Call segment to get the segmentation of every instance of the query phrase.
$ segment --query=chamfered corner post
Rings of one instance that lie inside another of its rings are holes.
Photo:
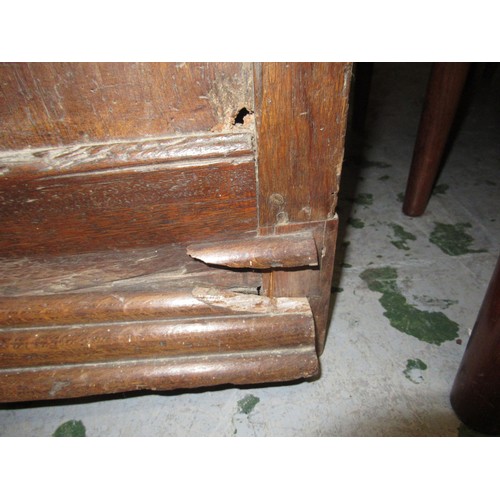
[[[320,261],[317,269],[302,269],[274,270],[264,275],[262,289],[265,294],[276,297],[307,297],[312,307],[316,327],[317,351],[320,355],[324,348],[328,323],[335,244],[338,225],[335,213],[343,158],[352,67],[352,63],[264,63],[255,65],[255,108],[258,161],[259,236],[284,235],[301,231],[313,231]]]

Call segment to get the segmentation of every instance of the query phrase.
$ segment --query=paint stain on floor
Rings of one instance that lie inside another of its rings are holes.
[[[425,370],[427,370],[427,366],[421,359],[415,358],[417,359],[411,359],[407,360],[407,364],[405,369],[403,372],[406,378],[415,384],[419,384],[424,381],[423,372]]]
[[[450,185],[442,183],[444,184],[439,184],[434,187],[432,191],[432,194],[435,195],[445,195],[449,188],[449,186]]]
[[[373,204],[373,194],[367,193],[359,193],[352,201],[356,204],[364,206],[362,207],[367,207]]]
[[[389,225],[393,230],[396,240],[391,240],[391,244],[392,244],[397,248],[403,250],[411,250],[406,241],[415,241],[417,236],[407,231],[400,225],[394,223]]]
[[[349,218],[347,222],[348,224],[349,225],[357,229],[362,228],[366,227],[365,226],[364,222],[361,219],[357,218]]]
[[[379,301],[385,310],[384,314],[389,320],[391,326],[404,333],[431,344],[440,345],[444,342],[453,340],[458,337],[459,325],[441,312],[433,312],[423,311],[408,303],[397,286],[397,269],[390,267],[371,268],[362,272],[360,276],[367,284],[369,289],[382,294]]]
[[[52,435],[54,437],[86,437],[86,429],[82,422],[82,421],[70,420],[63,423],[56,429]]]
[[[260,400],[261,399],[251,394],[250,394],[238,401],[238,412],[241,413],[248,415],[249,414],[254,410],[255,406],[259,403]]]
[[[473,237],[466,232],[466,230],[472,227],[470,223],[458,223],[454,225],[453,224],[435,223],[435,226],[429,238],[429,241],[439,247],[445,254],[452,256],[456,256],[473,253],[482,253],[488,251],[485,249],[480,249],[476,250],[470,248],[474,241]]]

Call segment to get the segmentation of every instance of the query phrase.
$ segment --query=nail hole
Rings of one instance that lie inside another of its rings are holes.
[[[240,109],[237,114],[234,121],[234,125],[239,124],[244,124],[244,120],[247,115],[253,114],[253,112],[248,110],[246,107],[244,107]]]

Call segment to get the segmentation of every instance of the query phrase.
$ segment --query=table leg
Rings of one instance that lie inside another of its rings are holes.
[[[451,404],[458,417],[468,426],[483,433],[496,435],[500,435],[500,256],[489,285],[455,380],[451,393]]]
[[[406,215],[413,216],[422,215],[426,207],[439,170],[440,164],[449,134],[466,80],[470,63],[434,63],[432,68],[421,118],[403,205],[403,211]]]

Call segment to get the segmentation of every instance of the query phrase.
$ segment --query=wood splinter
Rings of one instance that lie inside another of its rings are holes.
[[[187,246],[187,254],[208,264],[217,265],[233,268],[268,269],[273,268],[290,268],[318,266],[318,253],[314,239],[311,234],[289,235],[263,237],[257,237],[233,241],[197,244]]]

